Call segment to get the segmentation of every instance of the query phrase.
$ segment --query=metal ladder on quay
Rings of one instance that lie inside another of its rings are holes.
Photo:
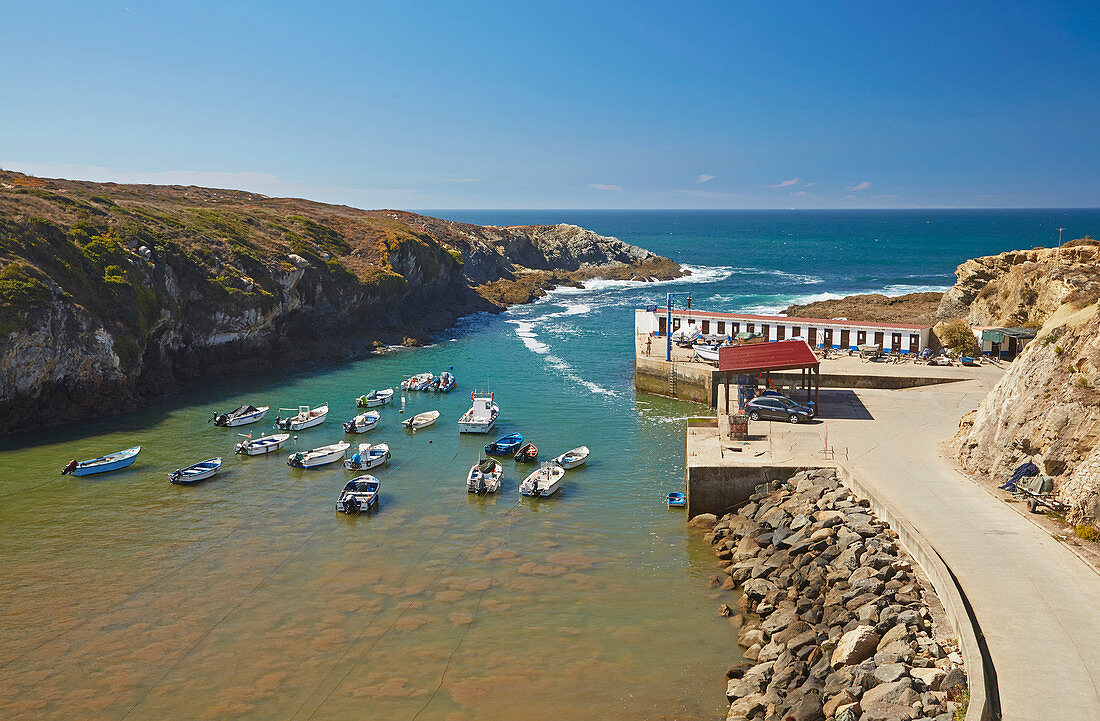
[[[669,396],[673,398],[677,398],[677,392],[675,368],[675,362],[670,362],[669,367],[668,380]]]

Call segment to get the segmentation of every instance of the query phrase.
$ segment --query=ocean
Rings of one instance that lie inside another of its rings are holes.
[[[666,291],[692,291],[696,308],[771,311],[793,303],[870,291],[896,294],[949,287],[955,266],[969,257],[1054,243],[1100,228],[1100,210],[1034,211],[649,211],[435,211],[442,217],[485,224],[574,223],[672,257],[693,271],[688,278],[654,283],[596,280],[497,315],[470,315],[425,348],[397,350],[364,360],[207,382],[137,413],[3,440],[0,454],[0,716],[7,718],[470,719],[692,719],[724,717],[725,668],[739,660],[735,629],[715,609],[737,597],[709,586],[717,571],[711,551],[663,496],[683,487],[683,421],[705,408],[633,391],[633,307],[663,302]],[[347,440],[390,443],[394,458],[374,472],[382,482],[380,509],[353,519],[334,513],[335,497],[350,475],[338,465],[304,472],[286,467],[286,452],[270,457],[234,457],[235,431],[265,431],[271,421],[236,430],[209,426],[210,413],[248,403],[276,408],[328,402],[333,409],[326,423],[299,433],[291,448],[306,449],[345,438],[338,424],[355,415],[354,398],[421,371],[454,371],[460,386],[448,395],[406,393],[383,411],[379,429]],[[519,498],[517,484],[533,468],[506,462],[503,492],[483,499],[466,494],[463,478],[486,441],[516,430],[537,444],[546,459],[582,443],[593,449],[588,465],[567,473],[561,493],[549,499]],[[454,426],[473,389],[493,391],[503,411],[491,437],[460,436]],[[144,446],[137,463],[125,471],[80,479],[58,475],[69,458],[88,458],[137,444]],[[193,488],[170,485],[166,475],[175,468],[215,455],[226,456],[222,474]],[[443,413],[437,425],[413,434],[399,420],[431,408]]]

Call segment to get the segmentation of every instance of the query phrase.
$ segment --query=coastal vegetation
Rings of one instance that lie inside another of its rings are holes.
[[[975,356],[980,354],[980,349],[976,337],[968,324],[963,319],[953,319],[937,326],[937,335],[942,345],[954,351],[957,355],[966,356]]]

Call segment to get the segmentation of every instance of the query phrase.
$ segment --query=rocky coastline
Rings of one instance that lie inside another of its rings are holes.
[[[691,525],[708,530],[705,538],[712,546],[724,575],[715,577],[713,584],[741,592],[734,609],[723,603],[718,612],[731,617],[744,660],[727,671],[728,721],[950,721],[963,718],[968,694],[963,661],[945,624],[943,610],[916,563],[898,545],[897,536],[839,481],[835,469],[801,471],[790,479],[758,490],[741,508],[720,518],[708,513],[691,519]]]

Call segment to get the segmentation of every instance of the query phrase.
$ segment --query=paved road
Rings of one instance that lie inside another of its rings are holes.
[[[943,557],[958,579],[975,611],[996,669],[1003,720],[1009,721],[1088,721],[1100,719],[1100,577],[1062,544],[961,474],[940,447],[950,437],[962,414],[976,407],[987,390],[979,381],[897,391],[857,391],[857,395],[875,422],[857,418],[828,421],[831,445],[849,456],[846,465],[905,515]]]

